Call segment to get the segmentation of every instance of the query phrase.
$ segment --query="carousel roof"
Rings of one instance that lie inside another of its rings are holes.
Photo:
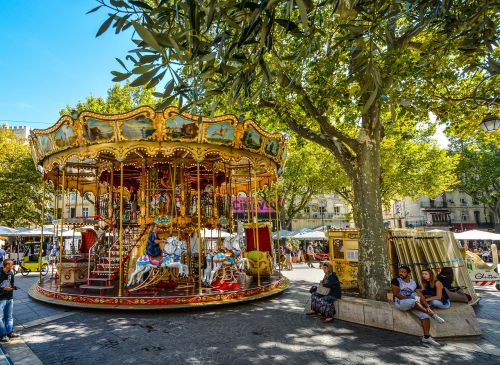
[[[45,178],[54,182],[59,178],[59,171],[64,169],[68,180],[78,180],[81,187],[95,183],[97,177],[105,171],[118,170],[122,161],[124,166],[147,167],[166,162],[175,166],[193,167],[199,163],[203,168],[223,172],[228,169],[232,170],[235,178],[241,177],[241,184],[249,174],[249,166],[260,186],[266,185],[265,181],[274,180],[278,177],[287,155],[284,137],[279,133],[268,133],[251,120],[240,121],[233,115],[225,115],[212,118],[196,116],[181,112],[174,106],[159,112],[148,106],[143,106],[126,113],[109,115],[84,111],[75,118],[65,115],[52,127],[42,130],[33,130],[30,136],[30,146],[35,163],[43,168]]]

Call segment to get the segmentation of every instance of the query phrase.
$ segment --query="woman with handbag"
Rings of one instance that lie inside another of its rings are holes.
[[[310,291],[311,293],[311,310],[307,314],[309,315],[320,314],[325,317],[324,322],[327,323],[334,321],[335,309],[333,302],[336,300],[341,299],[341,291],[340,282],[337,276],[333,271],[333,268],[330,262],[323,263],[322,268],[325,274],[323,279],[320,283],[319,287],[312,287]]]

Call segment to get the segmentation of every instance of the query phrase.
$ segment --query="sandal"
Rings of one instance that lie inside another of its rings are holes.
[[[311,310],[307,313],[305,314],[307,315],[313,315],[317,314],[316,311]]]
[[[334,318],[333,317],[329,317],[325,319],[322,321],[325,323],[330,323],[334,321]]]

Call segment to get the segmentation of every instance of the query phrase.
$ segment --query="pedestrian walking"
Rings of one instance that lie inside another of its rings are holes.
[[[19,335],[13,332],[14,325],[13,314],[13,291],[18,288],[14,285],[14,273],[12,270],[14,263],[10,258],[3,261],[3,268],[0,272],[0,314],[1,318],[0,325],[0,342],[9,342],[9,339],[19,337]]]
[[[0,262],[4,262],[3,261],[6,257],[7,253],[6,252],[3,248],[4,247],[0,247]]]
[[[312,268],[314,267],[313,263],[314,259],[314,248],[312,244],[312,242],[311,241],[307,247],[307,265]]]

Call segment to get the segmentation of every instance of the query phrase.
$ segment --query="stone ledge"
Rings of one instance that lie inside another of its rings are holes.
[[[376,301],[351,297],[344,297],[340,300],[335,302],[336,313],[335,318],[372,327],[374,327],[417,336],[422,336],[422,328],[419,319],[410,312],[404,312],[396,309],[392,303]],[[481,335],[481,329],[472,307],[463,303],[452,303],[451,308],[444,310],[435,309],[436,313],[447,321],[443,324],[439,324],[431,319],[431,335],[436,338],[449,337],[477,336]]]

